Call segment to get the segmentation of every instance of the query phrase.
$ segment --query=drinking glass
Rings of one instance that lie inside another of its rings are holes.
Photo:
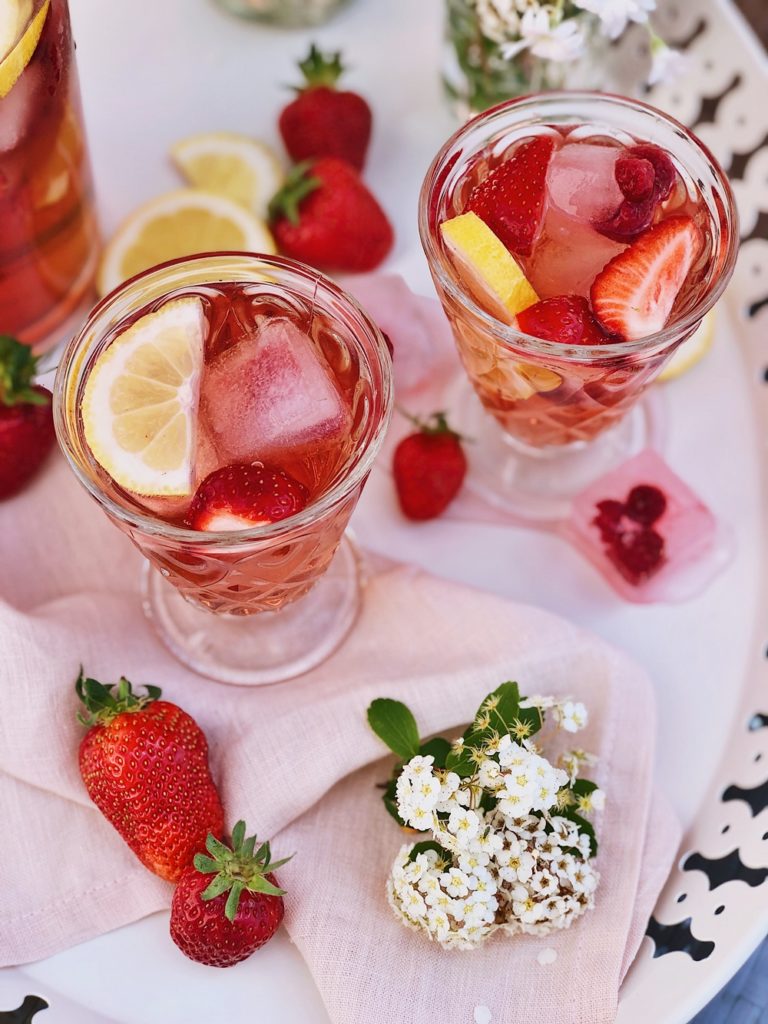
[[[144,610],[167,645],[182,661],[204,675],[232,683],[257,684],[276,682],[304,673],[331,655],[351,629],[361,605],[361,570],[358,555],[344,533],[387,429],[392,407],[391,361],[383,336],[361,307],[334,283],[311,268],[287,259],[247,254],[208,254],[163,264],[131,279],[99,303],[61,358],[54,389],[54,413],[59,444],[80,482],[147,559],[143,580]],[[95,460],[85,440],[81,410],[84,388],[91,367],[127,318],[151,303],[154,308],[167,298],[235,282],[251,297],[289,311],[302,310],[310,323],[319,316],[327,326],[322,351],[333,373],[344,376],[352,393],[351,432],[342,464],[323,491],[298,514],[282,520],[237,531],[203,533],[170,523],[133,503]]]
[[[88,152],[86,143],[67,0],[35,0],[20,32],[17,44],[0,62],[0,331],[44,351],[72,332],[91,304],[99,241]]]
[[[652,404],[637,403],[672,354],[695,330],[722,293],[733,271],[738,247],[738,220],[733,194],[723,170],[702,142],[676,120],[641,102],[599,93],[561,91],[525,97],[502,103],[465,124],[441,148],[427,172],[419,200],[419,232],[434,283],[453,332],[471,390],[464,379],[449,404],[455,428],[473,439],[470,485],[491,502],[529,520],[557,520],[566,517],[573,497],[591,482],[660,435]],[[441,238],[440,223],[461,212],[470,189],[516,140],[547,130],[549,126],[570,129],[569,141],[601,136],[634,146],[638,141],[656,144],[671,155],[689,191],[706,209],[706,257],[696,280],[664,329],[643,339],[590,346],[561,344],[530,336],[497,319],[477,303],[456,270]]]

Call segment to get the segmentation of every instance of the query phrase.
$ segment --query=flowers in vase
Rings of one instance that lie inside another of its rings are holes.
[[[657,7],[655,0],[456,0],[447,0],[449,36],[464,82],[459,84],[446,75],[446,86],[454,98],[463,98],[470,109],[478,111],[509,97],[527,92],[569,86],[600,87],[608,45],[621,37],[631,24],[643,24],[649,33],[651,45],[651,65],[647,81],[652,84],[678,73],[683,56],[669,48],[649,26],[649,14]]]

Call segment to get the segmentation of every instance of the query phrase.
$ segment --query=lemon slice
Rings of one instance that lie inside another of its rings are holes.
[[[141,495],[183,496],[192,492],[197,409],[206,325],[202,301],[194,296],[170,301],[156,311],[142,317],[120,335],[100,355],[87,379],[82,405],[85,438],[96,459],[119,486]]]
[[[674,379],[685,373],[703,358],[711,347],[714,339],[715,313],[714,308],[706,314],[698,328],[691,337],[678,346],[674,354],[664,367],[658,378],[662,382]]]
[[[50,0],[46,0],[32,20],[29,20],[32,10],[32,0],[1,0],[0,5],[0,99],[7,96],[34,54],[50,7]]]
[[[190,184],[224,196],[251,210],[260,218],[266,219],[268,203],[283,184],[284,174],[276,154],[264,143],[236,133],[217,132],[196,134],[175,144],[170,151],[173,161]]]
[[[456,217],[441,224],[442,235],[448,249],[467,285],[483,305],[496,317],[504,322],[511,322],[515,315],[538,301],[538,296],[527,280],[516,260],[490,228],[475,214],[471,212]]]
[[[98,290],[103,295],[137,273],[164,261],[206,252],[241,251],[271,254],[275,252],[275,243],[265,223],[232,200],[205,190],[188,188],[177,190],[157,197],[135,210],[122,224],[105,248],[97,279]]]

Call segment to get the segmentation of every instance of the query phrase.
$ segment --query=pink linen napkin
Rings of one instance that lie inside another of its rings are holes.
[[[0,785],[4,843],[0,872],[0,965],[34,960],[168,906],[172,888],[145,872],[89,801],[79,778],[76,754],[81,735],[73,684],[80,663],[105,682],[126,674],[136,685],[152,681],[195,716],[209,738],[213,765],[230,823],[242,816],[263,836],[273,835],[276,854],[297,853],[279,875],[288,889],[286,926],[307,960],[335,1024],[422,1024],[427,1021],[470,1022],[475,1006],[488,1006],[494,1024],[524,1019],[532,1024],[600,1024],[614,1019],[618,990],[678,844],[678,832],[651,793],[655,718],[651,687],[640,670],[610,646],[551,615],[442,581],[402,566],[374,574],[367,588],[363,613],[348,641],[328,662],[301,679],[274,688],[232,688],[206,680],[180,666],[155,638],[141,611],[137,588],[141,559],[78,486],[58,456],[30,491],[0,506]],[[389,771],[382,748],[365,723],[365,708],[377,695],[403,699],[413,708],[424,733],[454,730],[467,721],[486,692],[511,677],[528,693],[573,694],[588,704],[592,719],[582,744],[602,758],[595,777],[609,795],[599,826],[602,843],[597,909],[568,931],[544,940],[495,938],[476,953],[444,953],[396,923],[382,895],[387,870],[403,839],[372,785]],[[555,950],[557,960],[545,966],[536,957],[543,948]]]

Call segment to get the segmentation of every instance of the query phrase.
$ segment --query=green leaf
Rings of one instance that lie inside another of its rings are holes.
[[[477,771],[477,766],[472,754],[473,747],[464,745],[460,750],[452,749],[447,757],[445,766],[447,770],[454,772],[461,778],[467,778],[473,775]]]
[[[368,709],[367,716],[369,724],[375,734],[396,754],[404,760],[409,760],[419,753],[419,739],[418,728],[415,718],[405,704],[391,699],[377,699],[372,702]]]
[[[286,891],[272,884],[268,879],[263,876],[258,876],[249,882],[247,887],[249,891],[262,893],[267,895],[280,896],[285,895]]]
[[[240,897],[245,886],[244,882],[238,879],[233,882],[225,906],[225,916],[232,923],[235,919],[239,904]]]
[[[254,855],[254,848],[258,837],[254,834],[246,839],[242,845],[241,854],[245,859],[251,859]]]
[[[578,778],[570,788],[575,795],[578,796],[588,795],[598,789],[598,785],[592,781],[582,778]]]
[[[271,873],[283,866],[287,863],[292,860],[294,855],[289,856],[269,864],[269,869]]]
[[[409,859],[412,863],[419,854],[432,850],[438,853],[439,857],[448,863],[452,862],[452,855],[438,843],[434,841],[424,841],[415,844],[409,855]]]
[[[382,798],[386,810],[402,829],[403,828],[407,827],[406,824],[400,816],[398,812],[396,800],[390,797],[385,793]]]
[[[239,851],[244,841],[245,837],[246,826],[244,820],[239,820],[233,828],[231,833],[232,847],[234,851]]]
[[[596,857],[598,850],[598,843],[595,830],[592,824],[580,815],[573,811],[567,810],[560,814],[577,824],[581,832],[586,834],[590,840],[590,857]],[[577,849],[575,852],[580,855]]]
[[[210,832],[206,841],[206,848],[212,857],[222,860],[226,860],[231,859],[232,850],[219,840]]]
[[[205,902],[213,899],[227,891],[234,884],[233,881],[222,874],[217,874],[212,880],[201,895],[201,897]]]
[[[448,740],[442,737],[435,737],[421,744],[418,752],[424,756],[432,756],[434,759],[434,768],[443,770],[446,766],[446,761],[452,746]]]
[[[197,853],[193,859],[194,868],[201,873],[213,873],[219,871],[220,863],[204,854]]]

